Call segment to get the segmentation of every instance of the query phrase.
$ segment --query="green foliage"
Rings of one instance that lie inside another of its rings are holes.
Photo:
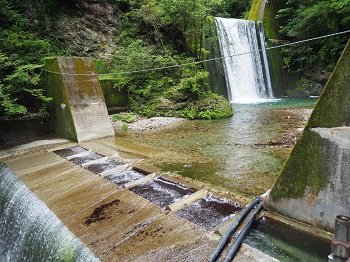
[[[110,64],[109,70],[113,72],[113,76],[115,80],[114,88],[122,88],[126,86],[129,90],[130,104],[132,109],[137,112],[147,116],[162,115],[168,110],[172,110],[177,111],[177,109],[171,108],[176,103],[198,99],[202,93],[208,91],[205,81],[209,74],[203,70],[194,63],[194,59],[169,52],[165,53],[159,50],[139,39],[131,41],[126,47],[120,46],[116,51],[114,56]],[[144,71],[132,73],[126,73],[148,68],[159,68],[158,70]],[[189,65],[182,67],[177,67],[176,65],[185,63]],[[174,64],[176,66],[169,68],[163,68]]]
[[[14,115],[23,114],[29,111],[45,111],[46,105],[52,100],[45,96],[43,90],[40,86],[40,82],[42,73],[42,63],[41,58],[51,53],[53,49],[51,44],[47,40],[39,38],[29,32],[29,22],[20,12],[13,3],[13,1],[2,0],[0,3],[1,6],[0,27],[0,115]]]
[[[196,0],[192,1],[182,0],[115,0],[116,13],[120,22],[119,31],[116,36],[116,47],[115,54],[111,62],[107,64],[101,60],[96,61],[98,73],[114,72],[109,78],[115,79],[115,88],[127,87],[130,93],[130,103],[135,110],[146,115],[175,115],[196,100],[201,100],[208,89],[206,82],[208,75],[200,66],[194,64],[181,68],[176,67],[148,72],[140,72],[132,74],[126,74],[122,72],[137,71],[141,68],[149,68],[186,63],[193,63],[203,54],[202,39],[203,20],[209,15],[220,16],[240,15],[247,9],[250,0]],[[60,39],[54,33],[55,23],[60,14],[58,10],[59,5],[76,6],[72,1],[61,1],[56,0],[23,2],[23,1],[0,0],[0,116],[5,115],[11,116],[40,110],[44,111],[47,104],[50,100],[45,94],[41,85],[43,57],[53,55],[64,49],[58,41],[49,39]]]
[[[121,127],[121,130],[124,131],[128,131],[129,128],[128,124],[124,123],[123,124]]]
[[[116,121],[118,120],[126,123],[131,123],[135,121],[137,117],[137,115],[133,113],[120,113],[116,114],[113,114],[112,117],[113,120]]]
[[[278,12],[278,18],[284,22],[280,32],[284,36],[289,39],[294,41],[333,33],[350,29],[350,0],[310,0],[306,1],[302,0],[288,0],[286,7]],[[305,72],[315,65],[325,65],[329,70],[333,68],[343,49],[349,36],[338,36],[307,44],[285,48],[283,50],[285,66],[290,69],[298,69]]]
[[[179,90],[186,93],[190,94],[195,97],[199,97],[203,91],[202,89],[203,85],[203,81],[205,81],[209,75],[206,71],[201,70],[193,73],[195,74],[192,76],[181,79],[179,85]]]
[[[220,16],[227,16],[235,10],[233,3],[241,3],[239,10],[247,6],[249,1],[241,0],[232,1],[224,0],[211,0],[207,1],[201,0],[190,1],[180,0],[150,0],[134,1],[118,0],[116,4],[126,11],[121,18],[121,29],[117,39],[117,46],[112,60],[107,71],[113,71],[112,76],[115,81],[114,88],[122,88],[127,87],[129,91],[129,104],[132,110],[138,113],[149,117],[156,116],[180,116],[192,119],[196,118],[211,119],[219,116],[226,117],[232,115],[231,105],[224,113],[218,113],[215,105],[226,100],[212,99],[206,108],[198,103],[205,101],[210,93],[208,85],[208,73],[201,66],[196,64],[196,60],[204,53],[202,45],[203,23],[207,16],[211,15]],[[149,68],[159,68],[153,71],[141,70]],[[177,67],[178,63],[187,65],[182,67]]]
[[[208,120],[213,119],[226,118],[232,116],[233,113],[231,104],[225,99],[221,96],[217,94],[211,92],[207,92],[207,93],[197,100],[191,103],[191,105],[187,107],[180,112],[179,116],[190,119],[204,119]]]

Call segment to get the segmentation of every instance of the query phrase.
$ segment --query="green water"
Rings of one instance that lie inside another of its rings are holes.
[[[331,252],[331,246],[330,242],[326,242],[292,230],[276,222],[265,220],[257,223],[246,238],[244,242],[258,249],[283,262],[317,262],[328,261],[327,257]]]
[[[169,171],[222,188],[224,190],[231,191],[250,197],[264,192],[272,186],[290,152],[292,147],[287,145],[279,145],[269,146],[271,142],[283,142],[291,133],[295,134],[298,128],[303,128],[317,99],[282,99],[269,103],[246,105],[234,105],[234,117],[227,119],[204,121],[187,121],[175,127],[150,132],[136,133],[129,133],[116,139],[118,145],[131,151],[138,153],[144,157],[143,163],[156,167],[162,171]]]

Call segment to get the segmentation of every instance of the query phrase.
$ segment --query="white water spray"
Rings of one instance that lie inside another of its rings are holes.
[[[236,103],[252,103],[263,102],[273,97],[270,72],[269,71],[267,53],[265,49],[265,36],[261,24],[252,21],[237,19],[215,18],[216,25],[219,38],[221,52],[223,57],[227,57],[223,61],[226,81],[228,88],[229,97],[231,102]],[[262,49],[262,52],[255,51]],[[241,55],[243,52],[248,54]]]
[[[99,261],[91,251],[78,239],[69,230],[52,212],[45,204],[41,201],[6,167],[0,163],[0,262],[25,261],[60,261],[97,262]]]

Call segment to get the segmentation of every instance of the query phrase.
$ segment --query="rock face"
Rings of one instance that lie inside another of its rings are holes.
[[[50,114],[50,123],[55,134],[65,138],[79,142],[106,137],[114,135],[114,131],[110,120],[108,114],[105,101],[99,81],[97,78],[94,64],[92,59],[88,58],[81,58],[75,57],[71,58],[59,57],[57,58],[52,58],[47,61],[48,68],[51,72],[48,73],[47,79],[48,93],[54,99],[49,108]]]
[[[53,40],[64,45],[72,55],[83,56],[89,56],[105,58],[109,58],[115,46],[115,37],[119,28],[120,4],[113,0],[69,0],[62,1],[54,0],[47,1],[41,0],[32,0],[30,1],[25,1],[21,4],[24,14],[30,21],[33,31],[38,32],[44,32],[46,36],[50,35]]]
[[[277,180],[266,203],[266,207],[287,216],[330,230],[334,230],[334,220],[337,215],[350,215],[350,122],[350,90],[349,86],[350,80],[350,41],[349,41],[313,112],[301,138],[296,145],[281,174]]]
[[[61,36],[66,44],[67,44],[74,54],[85,55],[96,55],[100,57],[108,57],[112,52],[115,45],[114,40],[118,26],[117,18],[115,14],[116,10],[111,1],[76,1],[76,6],[78,10],[77,16],[71,16],[66,14],[60,15],[58,21],[58,30],[57,35]]]
[[[222,60],[213,60],[207,62],[204,64],[206,69],[209,73],[208,81],[212,91],[223,96],[227,99],[229,99],[227,86],[225,78],[225,72],[223,66]],[[208,52],[203,54],[205,59],[211,59],[222,56],[221,55],[218,36],[215,22],[214,17],[207,17],[205,21],[203,26],[204,34],[203,41],[203,45]]]

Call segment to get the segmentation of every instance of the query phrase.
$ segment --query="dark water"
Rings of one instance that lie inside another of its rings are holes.
[[[244,105],[234,105],[234,117],[227,119],[204,121],[188,121],[174,128],[165,129],[146,133],[130,133],[124,136],[117,137],[116,142],[119,146],[135,151],[147,156],[143,163],[158,167],[163,171],[171,171],[190,178],[202,181],[229,191],[233,191],[251,197],[263,193],[272,186],[290,152],[292,147],[288,145],[283,145],[284,140],[289,137],[291,133],[295,134],[298,128],[303,128],[317,99],[283,99],[269,103]]]
[[[331,252],[330,243],[322,241],[292,230],[276,222],[265,220],[256,224],[247,237],[244,242],[282,261],[289,262],[317,262],[328,261],[327,257]]]
[[[176,212],[176,214],[196,224],[203,226],[209,230],[213,229],[223,222],[231,217],[243,208],[237,204],[232,202],[225,199],[219,199],[212,196],[208,196],[208,197],[198,200],[183,208]]]
[[[115,160],[110,159],[103,161],[104,162],[89,165],[86,167],[88,170],[96,174],[99,174],[103,172],[117,167],[124,164],[123,162]]]
[[[53,152],[55,153],[63,158],[66,158],[76,154],[82,153],[87,151],[86,149],[79,146],[72,146],[67,148],[56,150]]]

